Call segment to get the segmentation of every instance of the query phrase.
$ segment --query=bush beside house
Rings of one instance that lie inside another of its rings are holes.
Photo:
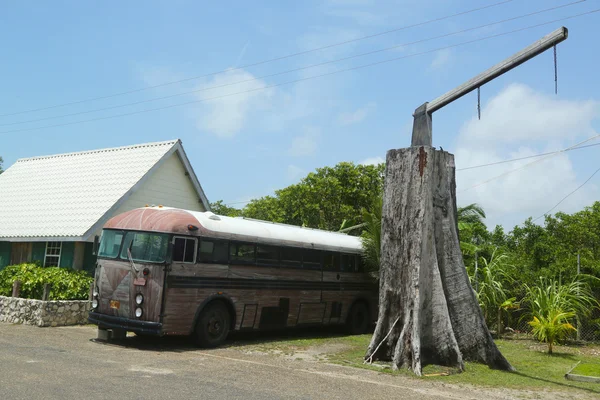
[[[0,271],[0,296],[11,296],[12,292],[13,282],[17,280],[21,282],[20,298],[41,299],[43,292],[44,284],[48,283],[52,285],[49,300],[87,300],[89,293],[89,289],[94,279],[85,271],[76,271],[68,268],[52,267],[42,267],[36,264],[30,263],[9,266]]]

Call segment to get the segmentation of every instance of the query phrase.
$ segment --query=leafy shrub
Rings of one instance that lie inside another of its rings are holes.
[[[28,263],[9,266],[0,271],[0,295],[11,297],[13,282],[17,280],[21,281],[20,297],[24,298],[41,299],[43,292],[44,284],[48,283],[52,285],[50,296],[50,300],[84,300],[88,298],[90,284],[94,281],[86,271],[76,271],[68,268],[50,267],[45,268],[36,264]]]

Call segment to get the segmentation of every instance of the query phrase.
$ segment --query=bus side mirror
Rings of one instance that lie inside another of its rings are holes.
[[[174,247],[173,242],[169,242],[167,248],[166,260],[164,261],[168,264],[172,264],[173,248]]]
[[[99,245],[99,237],[97,234],[94,238],[93,249],[93,255],[98,255]]]

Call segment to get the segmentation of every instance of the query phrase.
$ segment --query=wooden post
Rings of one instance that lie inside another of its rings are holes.
[[[13,282],[12,295],[12,297],[19,297],[20,295],[21,282],[18,280],[17,280]]]
[[[48,301],[52,285],[48,283],[47,283],[45,284],[44,285],[42,299],[42,301]]]

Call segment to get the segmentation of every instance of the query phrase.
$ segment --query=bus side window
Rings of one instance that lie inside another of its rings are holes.
[[[305,249],[303,253],[303,269],[312,269],[321,270],[321,251],[317,250]]]
[[[300,268],[302,265],[302,248],[287,247],[283,247],[280,249],[281,257],[281,264],[285,267],[293,267]],[[318,268],[320,268],[320,260],[318,263]]]
[[[257,264],[261,265],[272,266],[279,266],[279,248],[275,246],[261,245],[260,244],[256,246],[256,258]]]
[[[195,263],[196,243],[196,239],[190,238],[174,237],[173,254],[172,258],[173,262],[191,263]]]
[[[250,243],[235,243],[231,242],[230,245],[230,258],[231,262],[251,263],[255,263],[255,245]]]
[[[323,270],[328,271],[339,271],[340,267],[340,258],[339,253],[327,252],[325,252],[324,257],[323,266]]]
[[[199,262],[228,263],[228,241],[218,240],[202,239],[200,243],[199,250]]]
[[[341,260],[342,262],[341,266],[341,270],[345,272],[357,272],[356,265],[356,256],[352,254],[342,254]]]

